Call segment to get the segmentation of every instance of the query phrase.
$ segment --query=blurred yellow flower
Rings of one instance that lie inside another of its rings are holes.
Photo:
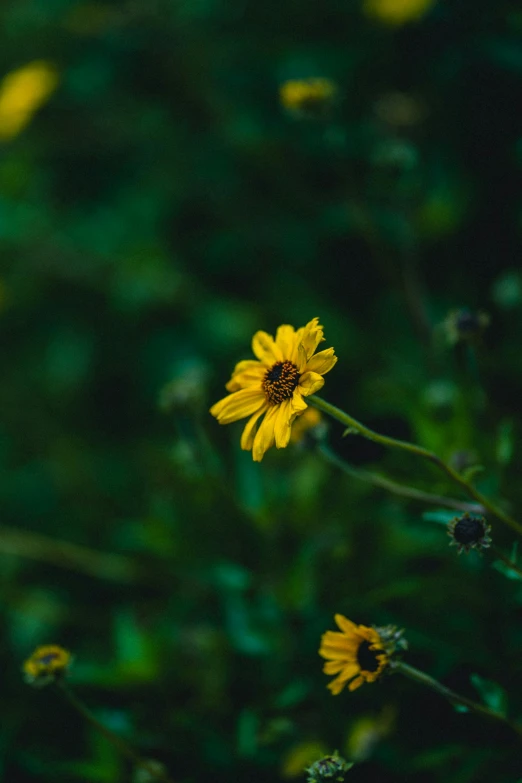
[[[304,413],[297,419],[293,425],[290,439],[292,443],[298,443],[302,442],[306,434],[313,429],[323,421],[322,415],[318,409],[314,407],[308,407]]]
[[[375,18],[388,25],[397,26],[419,19],[427,13],[431,8],[435,4],[436,0],[364,0],[364,10],[367,15]]]
[[[278,448],[285,448],[290,440],[292,422],[308,408],[304,398],[318,391],[324,384],[323,375],[330,371],[338,360],[332,347],[315,354],[318,344],[324,340],[323,331],[318,319],[314,318],[307,325],[296,330],[290,325],[279,326],[276,337],[260,330],[253,336],[252,349],[257,359],[238,362],[226,387],[231,394],[219,401],[210,409],[210,413],[217,418],[220,424],[228,424],[250,416],[241,437],[241,449],[252,451],[254,461],[261,461],[266,451],[274,445]],[[261,416],[265,416],[258,427],[257,423]]]
[[[324,756],[327,752],[327,746],[318,740],[309,739],[292,746],[287,753],[284,759],[281,771],[282,778],[293,778],[302,777],[304,769],[315,761],[319,757]]]
[[[27,682],[34,685],[41,686],[48,684],[65,674],[71,662],[71,654],[63,648],[57,645],[45,645],[37,648],[29,658],[23,663],[23,671]]]
[[[298,114],[318,115],[330,107],[338,92],[336,84],[331,79],[315,77],[301,80],[289,80],[283,83],[279,89],[280,100],[285,109]]]
[[[33,115],[49,98],[56,88],[58,83],[58,75],[55,67],[47,61],[33,61],[20,68],[9,73],[5,76],[0,84],[0,140],[7,140],[16,136],[27,126]]]
[[[366,682],[372,683],[377,680],[389,663],[390,659],[384,647],[385,642],[375,628],[355,624],[340,614],[335,614],[335,621],[341,632],[327,631],[322,637],[319,654],[328,661],[323,666],[324,673],[338,676],[332,681],[327,686],[335,696],[339,694],[350,680],[348,687],[351,692]]]

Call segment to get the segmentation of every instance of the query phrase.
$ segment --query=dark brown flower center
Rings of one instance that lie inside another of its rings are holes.
[[[466,514],[456,523],[453,532],[454,539],[460,544],[467,545],[477,543],[485,536],[485,525],[483,519],[479,517],[474,517]]]
[[[456,321],[456,325],[461,336],[467,336],[472,335],[480,329],[481,324],[477,314],[466,310],[462,310],[457,314]]]
[[[363,641],[359,646],[357,653],[357,661],[362,671],[366,671],[371,673],[375,672],[379,669],[380,663],[377,656],[383,652],[370,649],[371,644],[367,641]]]
[[[300,375],[296,365],[290,361],[278,361],[266,373],[262,383],[262,387],[268,401],[272,405],[276,405],[291,397],[299,382]]]
[[[55,652],[51,653],[49,653],[38,658],[38,664],[43,665],[48,665],[52,663],[54,661],[59,658],[59,654]]]

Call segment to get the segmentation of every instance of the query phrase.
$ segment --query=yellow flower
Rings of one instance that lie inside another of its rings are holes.
[[[308,432],[309,432],[322,423],[323,418],[319,410],[313,407],[308,407],[306,411],[298,418],[296,420],[292,428],[290,441],[293,443],[298,443],[302,442]]]
[[[331,79],[316,77],[299,80],[289,80],[285,82],[280,86],[279,91],[280,99],[282,104],[287,110],[298,113],[311,114],[321,113],[324,109],[328,109],[337,95],[337,86]]]
[[[238,362],[226,387],[232,393],[218,402],[209,411],[217,418],[220,424],[228,424],[250,416],[241,436],[241,449],[252,451],[254,461],[261,461],[266,451],[274,445],[278,448],[286,448],[290,439],[292,422],[308,408],[304,398],[318,391],[324,384],[323,375],[332,369],[337,360],[332,347],[315,354],[318,344],[324,340],[322,327],[317,318],[313,318],[307,325],[296,330],[290,325],[279,326],[275,339],[265,331],[259,331],[253,336],[252,349],[257,359]]]
[[[47,100],[54,91],[58,83],[58,77],[55,67],[47,61],[33,61],[18,69],[7,74],[0,84],[0,140],[13,138],[21,132],[30,121],[33,115]]]
[[[405,24],[410,21],[414,21],[420,18],[427,13],[434,4],[436,0],[365,0],[364,5],[364,10],[367,15],[377,18],[384,23],[392,26]]]
[[[327,686],[335,696],[340,693],[349,680],[348,688],[351,692],[359,687],[365,682],[373,682],[377,680],[390,662],[390,658],[384,647],[385,641],[375,628],[355,624],[342,615],[336,613],[335,620],[342,633],[327,631],[322,637],[319,654],[327,660],[323,668],[324,673],[331,675],[339,675]]]
[[[23,671],[27,682],[34,685],[40,686],[45,685],[65,674],[71,662],[71,654],[62,647],[55,645],[45,645],[37,648],[29,658],[23,663]]]

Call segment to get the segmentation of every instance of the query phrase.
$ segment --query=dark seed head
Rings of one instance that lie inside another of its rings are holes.
[[[457,314],[456,321],[456,326],[461,336],[466,336],[474,334],[481,329],[481,322],[478,314],[467,310],[462,310]]]
[[[465,513],[456,523],[453,529],[453,536],[458,544],[466,545],[477,544],[485,536],[486,530],[485,520],[481,517],[475,517]]]
[[[357,653],[357,661],[361,669],[361,670],[372,673],[378,670],[380,664],[377,656],[379,651],[371,650],[370,648],[371,644],[367,641],[363,641],[359,646]]]
[[[296,365],[290,361],[281,361],[275,363],[266,373],[262,383],[262,387],[268,402],[272,405],[276,405],[291,397],[299,382],[300,375]]]

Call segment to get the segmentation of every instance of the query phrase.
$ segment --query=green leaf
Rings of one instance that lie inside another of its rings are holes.
[[[360,434],[358,430],[352,427],[347,427],[343,432],[343,437],[345,437],[349,435],[355,435]]]
[[[505,717],[507,713],[507,695],[504,689],[496,683],[490,680],[483,678],[476,674],[471,675],[471,681],[479,693],[484,703],[495,712]]]
[[[423,520],[447,526],[458,514],[457,510],[452,511],[443,509],[434,511],[424,512],[422,515]]]
[[[493,567],[507,578],[513,580],[522,580],[522,576],[516,571],[508,566],[507,564],[500,560],[493,562]]]
[[[498,463],[504,466],[511,462],[514,450],[514,429],[512,420],[505,420],[500,423],[498,433],[496,447],[496,456]]]
[[[258,745],[259,717],[253,710],[246,708],[240,714],[237,727],[237,751],[239,756],[244,758],[253,757],[256,753]]]

